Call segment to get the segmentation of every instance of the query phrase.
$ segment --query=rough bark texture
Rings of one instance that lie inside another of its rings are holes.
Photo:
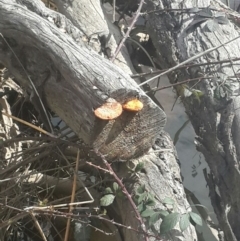
[[[162,203],[164,197],[172,197],[176,202],[176,208],[178,212],[183,214],[190,210],[184,192],[180,175],[180,171],[172,142],[167,134],[163,132],[160,134],[166,119],[164,112],[152,102],[126,73],[85,46],[82,40],[82,33],[60,14],[54,12],[47,9],[38,0],[11,0],[0,0],[0,31],[5,37],[18,57],[38,89],[44,96],[49,107],[62,118],[75,133],[100,151],[106,154],[108,159],[125,159],[132,158],[136,155],[145,154],[140,159],[133,159],[131,163],[136,164],[140,162],[144,162],[144,171],[136,175],[137,179],[128,181],[128,169],[126,163],[120,163],[115,170],[128,188],[130,193],[134,195],[136,187],[145,184],[147,191],[155,195],[156,199],[156,207],[166,209]],[[110,97],[114,98],[121,103],[137,94],[144,104],[144,110],[138,114],[125,113],[118,119],[114,121],[104,122],[96,119],[92,110],[98,107]],[[21,66],[4,41],[0,38],[0,59],[10,70],[15,77],[27,91],[34,95],[32,88]],[[128,201],[117,200],[113,210],[109,212],[110,217],[128,226],[141,230],[135,215]],[[177,225],[165,238],[176,241],[184,240],[189,241],[196,240],[196,234],[192,225],[182,233]],[[124,228],[121,231],[123,240],[139,241],[144,239],[143,235]],[[70,11],[72,22],[82,30],[88,24],[78,22],[78,16],[73,16]],[[77,4],[78,1],[61,2],[57,1],[59,9],[65,11],[64,4]],[[159,235],[159,221],[155,226],[155,234]],[[92,6],[99,6],[98,0],[91,1]],[[147,152],[154,142],[153,149]],[[150,240],[157,240],[151,236]],[[149,227],[149,232],[154,234]],[[86,8],[91,4],[85,4]]]
[[[150,148],[156,135],[163,128],[166,118],[164,112],[157,106],[146,96],[132,79],[120,69],[93,51],[89,50],[83,46],[79,47],[75,42],[50,22],[42,19],[41,17],[21,6],[13,4],[8,1],[1,1],[1,31],[11,44],[12,49],[16,54],[28,73],[39,92],[44,96],[49,107],[56,113],[71,127],[73,131],[87,143],[104,154],[108,155],[108,160],[112,160],[116,158],[126,159],[143,154]],[[109,121],[102,121],[94,116],[93,110],[97,108],[107,101],[108,98],[113,98],[122,104],[126,101],[137,97],[144,103],[144,107],[142,111],[138,113],[124,112],[120,117],[115,120]],[[32,87],[27,79],[26,74],[22,71],[18,71],[22,68],[13,54],[6,44],[1,40],[1,60],[17,78],[25,88],[29,89]],[[16,14],[9,18],[10,13],[16,11]]]
[[[193,78],[199,78],[199,80],[194,82],[189,83],[188,87],[200,90],[204,95],[198,100],[194,94],[189,97],[184,97],[182,90],[187,87],[179,86],[176,88],[186,108],[187,113],[196,133],[196,148],[203,153],[210,168],[211,172],[206,175],[210,191],[211,201],[218,219],[220,229],[224,231],[225,241],[240,240],[240,232],[239,228],[240,216],[240,193],[238,183],[240,182],[239,161],[239,103],[239,79],[237,76],[239,69],[239,62],[230,62],[225,64],[206,65],[182,70],[177,70],[168,76],[173,84],[174,83]],[[199,1],[189,0],[177,2],[169,0],[164,0],[159,5],[159,1],[146,1],[146,11],[160,10],[147,15],[147,28],[158,52],[159,58],[163,67],[166,68],[172,67],[185,60],[212,47],[218,46],[223,43],[239,35],[239,28],[231,22],[225,25],[221,25],[213,32],[208,31],[206,23],[194,28],[191,32],[186,31],[195,14],[186,12],[185,8],[201,7],[205,8],[211,5],[217,8],[216,13],[226,13],[229,19],[234,19],[235,23],[240,16],[229,9],[225,8],[223,4],[217,1]],[[239,57],[240,42],[239,39],[217,50],[202,56],[189,64],[212,62],[224,60]],[[224,94],[219,97],[218,89],[227,84],[232,91],[231,93],[224,90]],[[181,11],[172,11],[169,9],[178,9]],[[168,9],[168,11],[160,11],[162,9]],[[201,79],[204,75],[205,79]]]
[[[83,32],[83,41],[88,37],[89,45],[98,52],[103,51],[110,58],[114,53],[122,37],[122,35],[118,27],[111,22],[104,14],[104,8],[102,8],[100,1],[96,1],[90,2],[88,0],[76,1],[71,1],[71,4],[63,4],[63,0],[57,0],[55,2],[60,12],[69,19],[71,20],[74,25]],[[127,73],[130,74],[135,72],[130,59],[126,46],[123,46],[121,50],[114,63]],[[97,45],[101,48],[95,46]]]

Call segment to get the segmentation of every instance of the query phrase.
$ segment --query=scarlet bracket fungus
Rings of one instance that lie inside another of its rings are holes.
[[[133,99],[129,101],[128,101],[122,105],[123,109],[128,111],[137,112],[141,110],[142,110],[143,106],[143,103],[138,99]]]

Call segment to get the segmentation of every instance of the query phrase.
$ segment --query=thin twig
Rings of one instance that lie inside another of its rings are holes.
[[[77,178],[78,173],[79,161],[79,156],[80,152],[78,148],[76,163],[74,175],[73,185],[71,199],[71,203],[73,203],[75,199],[76,187],[78,176]],[[71,220],[70,217],[67,221],[66,229],[65,234],[64,241],[67,241],[69,236],[70,224]],[[73,208],[71,205],[69,208],[69,212],[72,212]]]
[[[159,236],[155,236],[154,234],[147,233],[137,229],[133,228],[134,227],[124,225],[120,223],[113,221],[115,220],[110,220],[99,215],[93,215],[88,213],[86,214],[72,214],[58,211],[54,211],[44,210],[43,212],[38,210],[35,210],[38,212],[36,213],[48,215],[54,216],[52,215],[63,217],[71,217],[72,219],[79,220],[80,217],[86,217],[93,218],[106,221],[111,223],[114,225],[131,230],[140,234],[143,234],[149,237],[153,237],[159,240],[165,241],[165,240],[160,238]]]
[[[239,77],[238,77],[236,72],[233,66],[233,61],[231,61],[230,55],[226,47],[224,45],[223,47],[225,50],[228,56],[228,60],[229,59],[231,63],[231,67],[235,77],[236,77],[238,81],[239,83]],[[220,44],[221,42],[221,41],[218,36],[215,32],[213,32],[215,36],[219,42]]]
[[[231,58],[233,59],[228,59],[219,61],[215,61],[203,63],[194,64],[184,65],[177,68],[178,69],[187,68],[198,67],[208,65],[219,64],[231,62],[238,61],[240,60],[240,58]],[[149,75],[151,75],[161,73],[169,69],[163,69],[159,70],[153,71],[142,73],[131,75],[131,78],[135,78],[142,77]]]
[[[34,213],[30,211],[29,213],[33,220],[36,228],[38,229],[41,236],[42,237],[43,241],[47,241],[47,239],[38,221],[36,218]]]
[[[116,0],[113,0],[113,22],[115,22],[116,16]]]
[[[16,54],[3,35],[0,32],[0,35],[3,39],[5,43],[6,43],[8,47],[11,51],[18,62],[23,70],[27,78],[30,83],[30,84],[32,87],[34,92],[39,100],[40,104],[42,108],[47,121],[52,133],[54,133],[52,127],[51,122],[49,118],[45,107],[37,90],[33,82],[29,76],[26,70]]]
[[[65,140],[58,138],[47,136],[37,136],[39,137],[31,136],[25,136],[23,137],[19,137],[5,140],[0,144],[0,148],[2,148],[4,145],[5,147],[9,144],[17,142],[22,142],[22,143],[30,141],[37,141],[35,142],[45,141],[58,142],[64,144],[66,144],[73,147],[77,147],[77,148],[81,147],[81,145],[76,143],[74,143],[68,140]]]
[[[179,67],[184,65],[190,62],[203,56],[204,55],[209,53],[215,50],[216,50],[221,47],[240,38],[240,36],[238,36],[218,46],[210,48],[205,51],[198,54],[192,57],[173,67],[160,74],[153,77],[145,81],[138,85],[141,86],[148,83],[153,80],[157,78],[173,71],[174,70],[178,69]]]
[[[136,12],[136,14],[131,23],[127,31],[123,37],[116,50],[114,54],[110,60],[112,61],[110,62],[114,62],[114,61],[116,58],[124,43],[129,36],[130,33],[132,29],[140,14],[140,12],[144,2],[144,0],[141,0],[138,8]]]
[[[169,12],[179,12],[183,13],[196,14],[196,12],[190,12],[190,10],[194,9],[192,8],[176,9],[163,8],[163,9],[154,10],[147,12],[141,14],[141,15],[145,15],[154,13]],[[207,8],[213,11],[219,11],[214,8]],[[199,10],[204,9],[206,9],[206,7],[198,7]]]
[[[85,185],[83,181],[82,182],[81,178],[78,177],[78,174],[77,176],[77,180],[78,180],[88,195],[90,199],[91,200],[85,201],[85,205],[87,203],[93,203],[94,201],[94,199],[88,189]],[[59,147],[57,147],[62,156],[68,165],[71,166],[71,165],[68,160]],[[70,170],[73,170],[71,171],[75,172],[71,167]],[[77,174],[79,173],[75,173]]]
[[[53,138],[57,138],[56,136],[48,132],[41,128],[34,125],[19,118],[11,115],[7,113],[2,112],[0,112],[4,115],[17,121],[30,127],[40,132]]]
[[[24,209],[25,211],[30,210],[35,210],[33,211],[40,210],[51,210],[55,208],[67,207],[72,206],[81,205],[91,203],[95,202],[94,201],[94,199],[88,189],[82,181],[81,178],[79,178],[76,172],[76,171],[73,170],[74,173],[76,173],[76,177],[77,179],[81,184],[85,191],[88,195],[90,199],[90,200],[78,202],[74,202],[62,204],[53,205],[43,206],[35,206],[27,207]],[[58,148],[60,153],[61,153],[63,157],[66,161],[70,168],[71,165],[64,155],[63,155],[62,151]]]
[[[21,213],[20,213],[9,219],[5,221],[2,220],[0,224],[0,229],[4,229],[2,228],[12,225],[18,221],[19,220],[24,218],[29,215],[27,212],[23,212]],[[2,205],[1,203],[0,205]]]
[[[191,79],[186,80],[172,84],[166,86],[160,87],[156,89],[153,88],[153,89],[145,93],[147,93],[152,91],[156,91],[154,92],[161,90],[169,88],[183,84],[188,83],[192,81],[201,80],[206,79],[213,78],[213,76],[208,76],[210,77],[199,77]]]
[[[90,162],[87,162],[85,163],[96,168],[97,169],[101,170],[110,174],[112,173],[110,171],[105,169]]]
[[[121,188],[123,193],[125,194],[131,205],[134,211],[144,233],[147,233],[146,227],[140,214],[138,211],[136,206],[131,196],[128,192],[126,188],[123,184],[122,182],[116,174],[109,163],[107,161],[103,155],[99,152],[95,150],[96,154],[100,156],[103,161],[105,165],[108,169],[110,173],[114,178],[118,184]],[[144,235],[145,241],[149,241],[148,236],[146,235]]]

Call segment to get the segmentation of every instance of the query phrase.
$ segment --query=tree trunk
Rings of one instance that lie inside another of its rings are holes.
[[[240,231],[238,225],[240,221],[240,195],[238,183],[240,182],[239,161],[239,132],[240,128],[239,123],[239,94],[238,61],[232,61],[230,60],[239,57],[240,40],[238,39],[227,44],[216,50],[205,54],[188,63],[189,68],[180,68],[169,74],[170,83],[177,83],[189,79],[197,78],[197,80],[176,87],[177,92],[184,104],[187,113],[196,133],[196,148],[203,153],[210,168],[210,173],[206,174],[206,180],[210,189],[210,198],[219,222],[219,227],[224,233],[224,240],[229,241],[236,240],[240,240]],[[240,16],[235,12],[229,9],[219,1],[194,1],[190,0],[178,2],[169,0],[161,1],[146,1],[145,10],[152,13],[147,14],[147,28],[150,35],[157,50],[160,63],[163,68],[170,68],[210,48],[218,46],[234,38],[239,35],[239,28],[235,24]],[[200,19],[196,12],[188,11],[192,8],[196,7],[206,9],[211,3],[211,8],[216,8],[216,10],[212,10],[212,14],[221,14],[234,21],[225,22],[225,24],[217,23],[217,28],[211,27],[211,16],[200,22],[192,22]],[[198,97],[195,93],[199,90],[204,96]],[[191,96],[184,94],[187,90],[191,92]],[[220,64],[224,60],[228,60],[226,64]],[[201,66],[191,66],[195,64],[204,64]],[[219,61],[216,65],[210,63]]]
[[[56,1],[58,7],[72,22],[60,14],[47,9],[39,0],[23,0],[19,1],[9,0],[0,0],[0,31],[6,39],[0,38],[0,62],[4,64],[24,89],[26,89],[39,112],[44,116],[37,94],[33,87],[35,86],[40,96],[51,110],[64,120],[69,127],[92,148],[97,150],[106,156],[107,161],[132,159],[130,164],[125,162],[112,165],[116,173],[122,180],[132,196],[136,194],[137,187],[145,185],[147,192],[155,196],[156,208],[167,209],[163,203],[164,198],[171,197],[175,202],[177,212],[183,214],[189,211],[189,205],[185,197],[174,147],[170,137],[162,130],[165,124],[166,118],[164,112],[143,92],[129,75],[133,69],[125,48],[116,62],[123,70],[85,46],[84,40],[90,41],[93,33],[104,30],[104,35],[108,35],[113,31],[111,23],[104,21],[101,6],[97,0],[78,5],[79,1],[72,1],[68,3]],[[146,236],[142,232],[131,205],[125,200],[116,198],[115,206],[109,209],[109,217],[115,219],[126,227],[130,227],[139,231],[134,232],[130,229],[124,228],[119,230],[124,240],[146,240]],[[122,104],[134,98],[139,98],[144,104],[144,109],[137,113],[124,112],[117,120],[104,121],[96,118],[93,111],[111,98]],[[177,225],[167,236],[159,234],[160,221],[153,227],[148,227],[147,231],[152,235],[162,238],[173,240],[184,240],[191,241],[196,239],[195,229],[191,226],[182,233]],[[143,170],[132,177],[129,172],[129,165],[136,167],[141,162],[145,163]],[[29,163],[23,158],[15,167],[11,165],[11,177],[20,165]],[[115,50],[114,38],[104,46],[110,48],[111,55]],[[88,17],[84,18],[75,12],[77,10]],[[2,169],[0,173],[9,173],[9,169]],[[92,169],[83,167],[91,173]],[[150,237],[149,240],[155,240],[156,237]],[[78,10],[85,5],[85,10]],[[66,3],[71,7],[66,9]],[[45,157],[40,153],[39,158]],[[93,12],[89,16],[91,7]],[[91,157],[87,154],[84,158]],[[88,29],[89,24],[93,27]],[[32,85],[29,76],[33,82]],[[96,17],[100,17],[101,21]],[[105,174],[101,174],[103,178]]]
[[[158,107],[139,89],[134,81],[120,69],[115,66],[94,52],[88,50],[82,46],[79,48],[77,44],[66,35],[61,38],[62,32],[47,21],[40,21],[38,16],[31,12],[26,13],[26,9],[17,5],[11,5],[7,1],[2,3],[1,14],[2,18],[1,25],[1,31],[3,35],[11,40],[17,34],[19,38],[11,47],[23,64],[28,74],[33,80],[34,84],[42,96],[44,96],[49,107],[63,119],[72,129],[72,130],[86,142],[102,153],[108,155],[107,159],[112,160],[116,158],[128,159],[134,156],[138,156],[145,152],[150,148],[157,133],[163,128],[165,121],[165,115],[162,110]],[[113,121],[102,121],[95,117],[93,111],[112,98],[122,104],[127,101],[135,98],[136,95],[143,103],[144,107],[140,114],[124,112],[121,117]],[[22,71],[18,71],[19,63],[9,48],[4,43],[2,46],[2,59],[5,65],[9,67],[10,71],[16,75],[21,84],[27,89],[33,87],[26,81],[27,75]],[[9,13],[16,10],[16,13],[9,23]],[[25,34],[31,29],[28,36]],[[15,29],[12,29],[14,23]],[[146,137],[146,130],[148,134]]]

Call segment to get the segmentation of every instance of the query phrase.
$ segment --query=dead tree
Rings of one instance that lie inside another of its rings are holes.
[[[133,197],[138,187],[144,185],[147,192],[154,194],[156,201],[156,208],[164,209],[163,201],[165,197],[170,197],[175,200],[178,212],[183,214],[189,210],[189,205],[185,198],[175,151],[171,140],[167,134],[162,131],[166,120],[165,114],[143,91],[129,75],[133,69],[128,55],[124,47],[116,60],[117,66],[98,54],[95,50],[107,49],[111,56],[117,46],[119,30],[106,20],[99,1],[70,1],[66,3],[56,1],[57,7],[65,16],[46,8],[40,0],[0,0],[0,34],[0,61],[9,71],[11,76],[20,84],[39,113],[46,127],[49,125],[44,108],[45,106],[58,115],[87,145],[86,150],[97,150],[109,161],[119,161],[116,165],[112,165],[116,173],[123,181],[129,192]],[[178,226],[166,236],[159,236],[158,232],[154,234],[148,227],[149,237],[144,233],[129,202],[117,199],[113,208],[108,210],[108,216],[125,226],[118,229],[123,240],[152,240],[170,237],[171,240],[196,240],[196,234],[192,225],[181,234]],[[144,106],[141,112],[135,113],[124,111],[119,118],[107,121],[99,119],[94,115],[94,110],[108,101],[115,101],[121,104],[136,98],[140,99]],[[5,155],[5,162],[0,171],[1,177],[6,178],[13,178],[9,183],[14,183],[14,175],[21,173],[21,168],[33,162],[41,162],[46,158],[46,154],[40,153],[30,160],[24,156],[14,158],[14,153]],[[137,166],[141,162],[145,163],[143,171],[134,175],[134,180],[129,173],[129,165]],[[8,196],[9,186],[4,184],[0,187]],[[11,130],[4,137],[5,144],[9,142]],[[89,152],[81,159],[93,161]],[[12,206],[17,205],[18,211],[22,209],[21,203],[15,204],[11,198]],[[83,166],[83,170],[91,172],[95,168]],[[94,39],[99,45],[94,45],[94,50],[90,48]],[[9,215],[4,215],[2,221],[8,221]],[[130,160],[129,163],[119,162],[123,160]],[[159,230],[159,222],[155,228]],[[48,155],[52,154],[48,148]],[[6,111],[10,109],[1,107]],[[22,189],[18,187],[18,192]],[[92,37],[96,34],[97,38]]]

